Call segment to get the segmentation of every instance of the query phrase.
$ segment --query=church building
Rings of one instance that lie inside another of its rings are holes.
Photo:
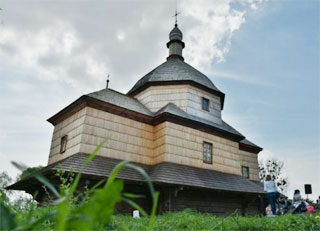
[[[176,23],[169,35],[169,41],[166,45],[170,52],[166,61],[139,79],[127,94],[123,94],[107,87],[107,88],[82,96],[47,120],[54,126],[48,165],[41,170],[42,174],[54,182],[58,182],[54,173],[60,169],[76,173],[83,172],[81,185],[92,185],[102,179],[108,177],[114,166],[123,160],[128,160],[144,168],[151,178],[156,190],[160,192],[158,212],[177,211],[189,208],[194,210],[221,215],[228,215],[238,208],[239,214],[252,215],[260,213],[264,208],[265,193],[259,179],[259,173],[257,157],[262,148],[249,141],[246,137],[223,120],[221,113],[224,107],[225,94],[219,90],[207,76],[185,62],[182,54],[185,47],[182,33]],[[144,193],[148,195],[148,189],[142,176],[130,169],[124,169],[117,178],[125,180],[125,191],[139,194]],[[38,190],[36,199],[41,202],[45,200],[46,196],[41,187],[41,183],[31,178],[26,178],[10,186],[8,189],[23,190],[33,195]],[[106,137],[106,142],[92,162],[81,170],[81,165],[87,157]],[[134,209],[121,204],[116,208],[119,213],[131,213]],[[151,207],[150,197],[140,201],[146,209]]]

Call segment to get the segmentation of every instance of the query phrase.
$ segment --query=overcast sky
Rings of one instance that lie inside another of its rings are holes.
[[[144,0],[116,1],[61,1],[30,1],[0,0],[0,102],[0,171],[6,171],[14,178],[18,172],[10,164],[10,160],[19,160],[30,166],[46,165],[48,157],[53,126],[45,120],[84,94],[104,88],[107,74],[111,75],[110,87],[125,94],[137,80],[164,61],[169,53],[166,47],[168,35],[174,24],[175,0],[157,1]],[[289,178],[289,197],[296,188],[302,190],[305,183],[313,184],[313,199],[320,195],[320,157],[319,42],[319,1],[292,0],[288,1],[242,0],[180,0],[178,4],[179,16],[179,26],[183,33],[186,46],[184,50],[185,61],[206,74],[226,96],[223,118],[250,140],[264,148],[259,157],[264,159],[275,157],[285,162],[285,173]]]

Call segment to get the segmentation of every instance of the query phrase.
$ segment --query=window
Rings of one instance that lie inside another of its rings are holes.
[[[245,166],[242,166],[242,176],[243,176],[247,178],[249,178],[249,168]]]
[[[210,103],[209,99],[203,97],[202,100],[202,109],[208,111],[209,111],[209,101]]]
[[[203,162],[208,163],[210,163],[211,165],[212,161],[212,144],[210,143],[204,142],[203,145]]]
[[[64,153],[66,151],[67,141],[67,135],[66,135],[62,137],[61,136],[60,147],[60,153]]]

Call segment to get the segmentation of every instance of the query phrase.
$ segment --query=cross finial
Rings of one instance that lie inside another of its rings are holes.
[[[175,12],[176,13],[172,16],[175,17],[175,26],[177,26],[177,16],[182,12],[178,12],[176,8]]]
[[[106,82],[106,88],[108,89],[109,82],[110,80],[109,79],[110,75],[108,74]]]

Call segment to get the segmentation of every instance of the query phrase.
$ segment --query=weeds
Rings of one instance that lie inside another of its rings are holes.
[[[53,225],[54,230],[58,231],[69,230],[102,230],[110,221],[115,209],[116,204],[122,201],[127,203],[140,211],[144,216],[148,216],[148,230],[152,230],[153,225],[158,202],[159,193],[155,191],[150,178],[143,169],[124,160],[116,166],[110,174],[109,178],[101,181],[86,192],[90,199],[85,196],[78,206],[74,205],[75,192],[79,184],[82,174],[80,173],[72,177],[73,181],[62,181],[59,191],[52,185],[50,181],[34,169],[29,169],[24,165],[13,162],[13,164],[19,169],[27,172],[43,184],[56,198],[52,203],[56,206],[52,209],[46,210],[39,216],[34,208],[31,208],[27,214],[23,217],[22,222],[18,223],[16,217],[18,214],[11,209],[10,205],[4,203],[4,199],[0,201],[0,211],[1,219],[0,230],[31,230],[40,225]],[[145,178],[151,193],[153,204],[150,217],[141,207],[132,200],[137,195],[123,193],[124,181],[116,179],[119,172],[126,167],[132,168],[137,171]],[[83,164],[83,167],[90,163],[104,144],[103,141],[88,157]]]

